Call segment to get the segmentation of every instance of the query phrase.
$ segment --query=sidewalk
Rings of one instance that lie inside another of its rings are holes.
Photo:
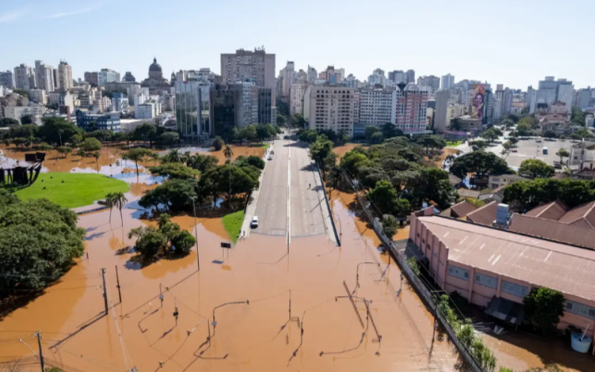
[[[263,159],[265,159],[265,167],[261,173],[259,180],[259,188],[253,191],[251,195],[251,201],[246,209],[245,216],[240,233],[240,237],[239,240],[244,239],[249,237],[251,231],[250,224],[255,213],[256,208],[261,186],[263,181],[264,175],[268,166],[266,159],[268,152],[272,150],[273,146],[274,145],[270,144],[268,150],[264,154]]]
[[[314,173],[315,184],[322,213],[326,232],[330,240],[337,244],[337,239],[335,235],[332,218],[330,212],[329,207],[325,199],[326,197],[325,193],[326,193],[325,187],[320,177],[320,172],[318,171],[318,167],[312,160],[312,163],[316,170]]]

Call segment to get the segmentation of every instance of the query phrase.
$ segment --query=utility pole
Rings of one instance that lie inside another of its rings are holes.
[[[41,367],[41,371],[44,372],[45,372],[44,363],[44,358],[43,358],[41,342],[40,336],[40,332],[38,331],[36,334],[38,340],[39,354],[40,361]]]
[[[102,268],[101,270],[103,282],[103,293],[104,299],[105,313],[107,316],[108,312],[108,305],[106,288],[105,273],[106,268]]]
[[[118,267],[119,266],[115,265],[116,276],[117,280],[117,286],[119,297],[119,302],[122,303],[121,290],[120,284],[119,280]]]

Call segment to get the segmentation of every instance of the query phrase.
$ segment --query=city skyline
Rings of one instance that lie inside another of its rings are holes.
[[[83,5],[71,0],[51,3],[30,0],[8,5],[0,14],[0,32],[6,33],[18,28],[19,38],[5,38],[5,49],[13,52],[0,55],[0,71],[10,70],[22,63],[33,66],[36,59],[56,67],[62,58],[72,66],[74,78],[83,78],[84,72],[110,68],[123,74],[128,70],[139,79],[147,75],[147,65],[156,56],[167,79],[173,71],[207,68],[220,75],[220,55],[242,48],[249,50],[264,46],[267,52],[275,54],[277,70],[294,60],[297,71],[314,65],[319,71],[330,65],[343,68],[363,82],[378,66],[386,71],[414,69],[417,76],[453,74],[457,80],[474,79],[524,90],[530,85],[535,86],[545,76],[561,77],[573,81],[576,88],[595,85],[595,73],[586,62],[595,58],[595,51],[584,47],[578,35],[588,34],[588,9],[595,10],[595,4],[577,0],[561,4],[548,1],[532,4],[507,1],[485,4],[479,3],[426,1],[423,5],[374,0],[363,5],[353,2],[342,3],[305,1],[298,7],[265,0],[245,4],[235,0],[222,4],[216,3],[198,4],[188,1],[176,1],[166,8],[156,1],[93,1]],[[559,53],[547,53],[548,48],[558,50],[561,42],[567,50],[581,50],[581,58],[569,58]],[[366,9],[378,9],[373,18],[348,21]],[[454,27],[459,20],[478,19],[478,27]],[[123,39],[105,38],[105,30],[122,30]],[[327,28],[333,30],[331,39],[319,37]],[[538,27],[553,23],[566,25],[558,28]],[[211,14],[200,18],[200,27],[196,28],[197,14]],[[40,27],[43,31],[45,43],[38,38]],[[140,10],[144,17],[129,17]],[[149,26],[153,29],[146,35],[141,31]],[[228,27],[218,27],[223,18]],[[264,17],[266,22],[249,22]],[[510,24],[520,24],[522,28],[511,28]],[[91,18],[95,28],[88,28]],[[230,5],[237,11],[228,13]],[[293,10],[289,13],[284,11],[288,6]],[[76,28],[87,32],[71,32]]]

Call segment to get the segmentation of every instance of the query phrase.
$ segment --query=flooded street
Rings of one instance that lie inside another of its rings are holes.
[[[124,210],[124,229],[115,213],[109,225],[109,210],[80,216],[79,224],[87,230],[86,246],[88,253],[60,282],[47,289],[45,294],[7,316],[0,323],[0,361],[24,358],[30,362],[36,348],[33,333],[40,329],[44,354],[48,364],[62,366],[67,371],[124,371],[135,366],[144,371],[216,370],[221,371],[275,371],[280,369],[318,371],[404,370],[453,371],[457,362],[457,354],[446,341],[434,343],[431,356],[433,321],[415,294],[404,283],[402,297],[395,298],[400,284],[398,267],[378,252],[374,241],[339,198],[332,201],[334,212],[342,222],[343,246],[337,247],[324,235],[293,239],[288,251],[285,238],[254,234],[231,249],[220,248],[220,243],[227,240],[219,220],[198,220],[200,272],[195,251],[185,258],[159,261],[143,268],[132,260],[133,254],[121,253],[120,248],[134,244],[126,235],[130,229],[144,224],[132,200]],[[101,268],[105,269],[109,314],[105,317]],[[194,223],[192,217],[180,217],[175,219],[183,228],[193,231]],[[359,300],[355,302],[356,311],[347,294],[343,281]],[[121,287],[122,304],[118,296],[116,266]],[[365,297],[371,316],[367,319]],[[163,304],[158,296],[163,292]],[[177,308],[178,320],[173,315]]]

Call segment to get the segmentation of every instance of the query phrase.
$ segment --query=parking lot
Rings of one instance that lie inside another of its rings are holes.
[[[554,161],[558,161],[561,159],[556,154],[560,148],[564,148],[569,152],[573,143],[567,139],[563,141],[558,139],[558,140],[549,141],[544,139],[530,139],[526,140],[519,140],[515,148],[516,152],[511,151],[507,154],[504,157],[508,164],[515,169],[519,167],[522,162],[527,159],[538,159],[543,161],[550,165],[554,165]],[[544,146],[548,148],[548,154],[544,156],[543,151]]]

